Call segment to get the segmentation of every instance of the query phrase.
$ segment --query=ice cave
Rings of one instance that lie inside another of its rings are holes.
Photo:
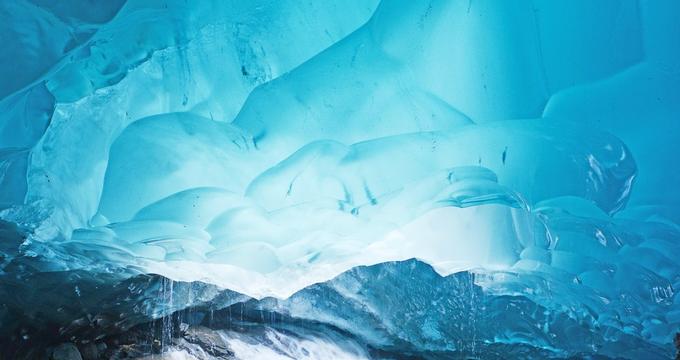
[[[680,359],[680,265],[680,0],[1,0],[0,11],[0,359],[67,360],[366,359]]]

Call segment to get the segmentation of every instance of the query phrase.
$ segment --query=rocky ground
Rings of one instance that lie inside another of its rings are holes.
[[[191,359],[228,359],[233,358],[234,353],[230,350],[228,345],[216,331],[203,326],[191,326],[184,324],[176,331],[173,337],[165,340],[160,339],[149,339],[149,335],[140,328],[122,335],[84,344],[64,343],[56,347],[47,349],[43,358],[53,360],[89,360],[108,359],[112,360],[121,359],[180,359],[184,358]]]

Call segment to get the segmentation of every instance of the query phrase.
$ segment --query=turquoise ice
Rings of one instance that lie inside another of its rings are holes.
[[[422,275],[438,284],[472,273],[477,291],[490,297],[523,296],[541,311],[521,317],[541,331],[512,328],[517,321],[500,315],[498,324],[484,328],[488,343],[523,344],[557,356],[577,356],[586,352],[636,358],[634,350],[660,358],[672,355],[672,338],[680,327],[680,169],[680,4],[672,0],[574,1],[325,1],[321,2],[133,0],[100,2],[19,0],[0,2],[0,249],[0,296],[11,292],[18,279],[84,272],[111,285],[144,274],[158,274],[176,281],[204,283],[257,298],[311,300],[309,285],[341,286],[328,281],[356,267],[417,258],[446,279]],[[342,314],[297,305],[287,309],[291,316],[328,323],[382,347],[381,336],[392,336],[391,312],[360,296],[390,335],[372,334],[341,322]],[[414,349],[445,351],[458,330],[446,327],[435,311],[398,335]],[[14,329],[1,327],[17,314],[0,311],[0,337]],[[356,299],[358,288],[342,283],[344,300]],[[503,312],[501,300],[484,305],[489,313]],[[422,287],[404,285],[415,299]]]

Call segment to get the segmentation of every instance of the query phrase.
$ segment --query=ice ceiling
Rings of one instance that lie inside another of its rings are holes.
[[[20,0],[0,2],[0,217],[4,224],[0,246],[0,282],[29,274],[78,270],[124,277],[151,273],[182,281],[201,281],[252,296],[285,298],[313,283],[326,281],[355,266],[415,258],[432,265],[441,276],[468,269],[479,275],[477,283],[488,294],[522,295],[548,309],[568,314],[668,351],[673,334],[680,326],[680,178],[680,3],[671,0],[647,1],[370,1],[104,1],[87,4],[66,1]]]

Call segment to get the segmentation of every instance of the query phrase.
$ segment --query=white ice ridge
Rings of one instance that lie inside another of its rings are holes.
[[[540,222],[531,214],[529,203],[560,196],[580,196],[608,209],[617,209],[628,191],[635,167],[623,144],[604,134],[567,139],[567,134],[581,134],[568,126],[560,129],[533,121],[516,121],[484,125],[470,125],[454,130],[399,135],[346,146],[333,140],[312,142],[275,165],[265,168],[276,151],[255,147],[248,134],[233,126],[186,114],[172,114],[141,119],[127,128],[112,145],[99,210],[89,227],[75,230],[66,243],[77,252],[97,253],[98,262],[127,263],[180,280],[202,280],[258,297],[267,295],[286,296],[313,282],[326,280],[354,266],[414,257],[424,260],[446,274],[460,269],[511,267],[525,247],[537,245],[544,248],[550,245]],[[480,149],[473,153],[464,149]]]

